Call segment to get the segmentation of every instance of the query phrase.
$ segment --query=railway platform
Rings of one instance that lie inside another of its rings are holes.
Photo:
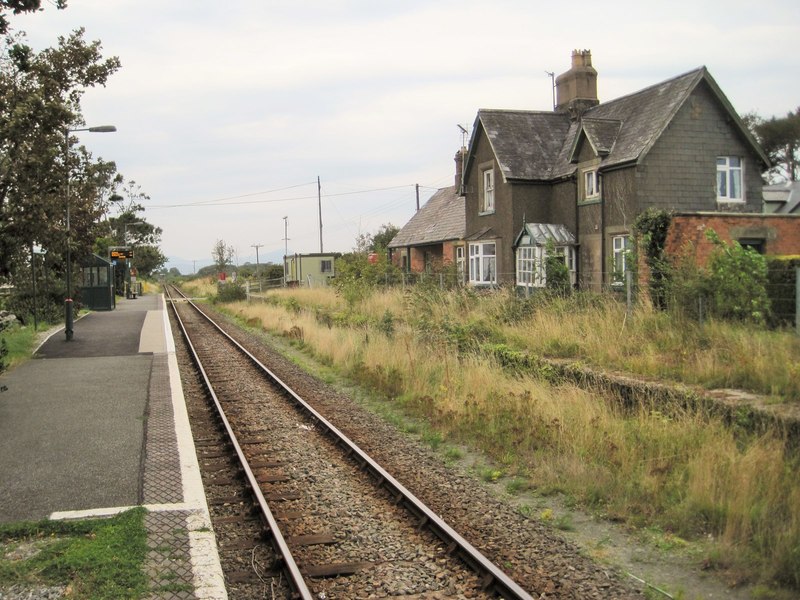
[[[151,598],[214,600],[227,597],[187,416],[169,320],[162,294],[147,294],[136,298],[119,300],[114,311],[93,312],[75,321],[73,339],[67,343],[63,328],[53,333],[37,350],[33,358],[0,378],[0,383],[9,389],[0,396],[0,522],[101,517],[116,514],[134,506],[145,506],[149,549],[146,567],[153,592]]]

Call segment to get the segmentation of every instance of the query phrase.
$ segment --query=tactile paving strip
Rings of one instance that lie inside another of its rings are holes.
[[[147,529],[148,549],[146,568],[151,592],[149,598],[161,600],[195,600],[193,572],[189,552],[188,529],[187,519],[192,511],[161,511],[148,513],[144,521]]]
[[[184,500],[179,457],[171,398],[167,355],[158,353],[153,355],[153,363],[149,388],[149,397],[142,492],[143,503],[147,505],[180,503]],[[151,598],[161,600],[195,600],[194,580],[189,549],[190,545],[188,519],[193,511],[181,510],[164,510],[148,513],[145,522],[148,533],[148,554],[146,562],[146,570],[150,580]]]

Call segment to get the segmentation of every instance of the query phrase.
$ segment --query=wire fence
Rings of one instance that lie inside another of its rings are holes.
[[[662,308],[679,311],[685,316],[692,318],[701,323],[717,315],[717,307],[720,301],[717,293],[693,282],[674,279],[664,285],[655,300],[648,282],[638,283],[635,272],[625,271],[610,282],[608,273],[585,271],[578,276],[572,275],[568,288],[606,295],[626,304],[628,311],[633,310],[637,303],[647,299]],[[514,289],[518,298],[525,299],[549,289],[545,279],[539,279],[529,284],[516,284],[516,273],[499,273],[493,276],[493,281],[469,281],[465,276],[454,271],[407,273],[393,268],[374,276],[372,281],[363,281],[367,285],[388,288],[407,288],[423,285],[449,289],[468,286],[478,290]],[[800,335],[800,268],[795,268],[793,278],[786,278],[787,270],[770,270],[766,287],[769,309],[764,316],[765,323],[773,328],[794,327]],[[261,294],[269,290],[285,287],[283,278],[254,282],[247,290],[249,296]],[[309,278],[305,281],[288,283],[290,287],[326,287],[333,284],[329,278]]]

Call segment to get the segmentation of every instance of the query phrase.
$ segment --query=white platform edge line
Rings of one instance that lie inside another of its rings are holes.
[[[197,459],[182,387],[173,337],[163,292],[159,299],[163,314],[169,372],[169,376],[178,451],[182,474],[182,480],[185,504],[199,506],[199,512],[187,520],[189,530],[190,554],[194,578],[195,592],[198,600],[228,600],[214,532],[211,523]]]
[[[87,519],[112,517],[138,506],[127,506],[105,507],[67,511],[57,511],[50,514],[48,520],[68,520]],[[146,504],[141,506],[149,512],[169,512],[173,511],[194,512],[202,511],[202,507],[185,503],[172,503],[168,504]]]

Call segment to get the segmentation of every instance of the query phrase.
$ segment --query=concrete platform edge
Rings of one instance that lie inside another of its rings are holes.
[[[218,553],[215,535],[212,526],[195,450],[183,391],[169,316],[165,306],[165,299],[163,293],[160,298],[163,309],[164,328],[169,369],[169,375],[175,423],[175,432],[178,443],[184,493],[184,502],[193,509],[193,514],[187,521],[189,528],[190,554],[195,586],[195,594],[199,600],[227,600],[227,592]]]

